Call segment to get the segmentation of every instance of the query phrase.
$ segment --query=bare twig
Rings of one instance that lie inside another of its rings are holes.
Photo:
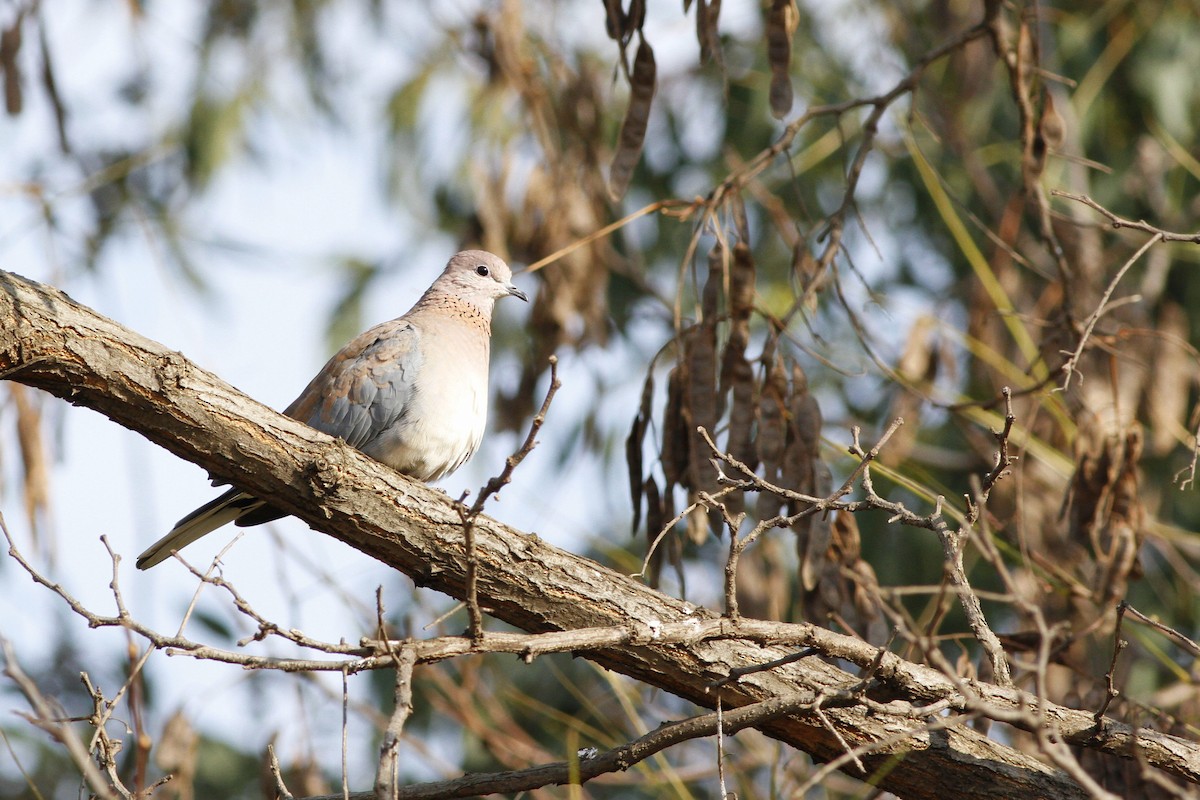
[[[724,800],[729,797],[726,787],[724,764],[725,753],[724,744],[725,735],[723,713],[723,702],[718,694],[716,708],[717,726],[716,733],[717,757],[717,765],[719,789],[719,796]]]
[[[5,662],[4,674],[13,682],[31,706],[32,714],[23,716],[30,722],[47,733],[64,746],[71,760],[95,795],[102,800],[115,800],[119,798],[132,798],[132,794],[123,788],[120,783],[112,784],[99,769],[86,748],[76,735],[63,715],[41,692],[34,681],[21,669],[11,644],[7,639],[0,638],[0,649],[3,653]]]
[[[1073,352],[1062,351],[1069,356],[1060,369],[1066,376],[1062,387],[1063,391],[1069,389],[1072,377],[1078,372],[1076,366],[1100,317],[1110,309],[1109,301],[1119,282],[1130,268],[1154,245],[1164,240],[1163,235],[1160,231],[1146,241],[1123,265],[1117,272],[1106,288],[1096,308],[1086,321],[1078,343]]]
[[[1134,221],[1120,216],[1109,210],[1088,196],[1055,189],[1051,190],[1051,194],[1081,203],[1095,210],[1107,218],[1114,229],[1126,228],[1151,234],[1153,238],[1168,242],[1182,242],[1194,244],[1200,244],[1200,232],[1189,233],[1171,232],[1155,226],[1142,220]]]
[[[720,730],[729,735],[748,727],[760,725],[778,717],[810,710],[817,699],[814,693],[802,693],[791,697],[779,698],[731,710],[711,713],[676,722],[669,722],[627,744],[596,754],[581,753],[577,760],[565,761],[509,772],[466,775],[458,779],[409,786],[397,789],[395,800],[425,800],[472,797],[484,794],[512,794],[551,785],[564,785],[574,779],[582,783],[604,774],[625,770],[659,752],[682,742],[714,735]],[[375,800],[375,793],[352,793],[348,800]],[[307,800],[339,800],[340,795],[307,798]]]
[[[395,705],[380,746],[380,756],[375,785],[375,794],[378,800],[393,800],[398,797],[399,788],[399,748],[404,725],[412,711],[413,698],[412,689],[412,677],[416,658],[415,649],[411,644],[401,645],[396,664],[394,699]]]
[[[1103,702],[1094,715],[1095,721],[1099,725],[1113,700],[1120,696],[1120,691],[1116,689],[1114,680],[1119,654],[1128,646],[1128,642],[1121,637],[1123,620],[1125,612],[1129,607],[1127,603],[1123,601],[1117,607],[1116,623],[1114,627],[1112,655],[1110,665],[1105,675],[1105,696]]]
[[[268,744],[267,748],[270,772],[275,782],[275,787],[279,796],[278,800],[296,800],[287,788],[282,775],[282,771],[273,744]]]
[[[479,493],[471,507],[467,509],[461,497],[456,507],[462,520],[465,544],[465,601],[468,609],[469,633],[472,639],[478,639],[482,633],[482,615],[479,607],[477,593],[477,562],[475,552],[474,524],[488,500],[510,482],[514,470],[537,445],[536,437],[544,423],[553,398],[561,385],[557,372],[557,357],[552,355],[548,358],[550,366],[550,382],[540,410],[532,421],[526,438],[518,450],[508,457],[500,474],[490,479]]]
[[[720,679],[709,684],[714,688],[718,688],[729,683],[734,682],[747,675],[765,671],[781,666],[792,663],[813,655],[817,655],[821,652],[817,648],[807,647],[796,652],[770,662],[731,669],[728,674]]]
[[[1172,639],[1179,645],[1188,651],[1192,656],[1200,658],[1200,643],[1177,630],[1143,614],[1127,602],[1123,600],[1118,607],[1119,619],[1126,614],[1138,621],[1157,630]]]
[[[341,767],[342,797],[348,800],[349,796],[348,739],[349,717],[349,701],[348,672],[343,669],[341,674],[342,684],[341,707],[342,711],[341,730]]]

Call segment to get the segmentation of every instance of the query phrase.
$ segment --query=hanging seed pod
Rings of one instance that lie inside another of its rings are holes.
[[[1056,109],[1052,94],[1048,91],[1043,91],[1043,104],[1041,116],[1039,123],[1039,133],[1048,151],[1058,151],[1065,141],[1065,121]]]
[[[794,530],[797,537],[796,543],[799,560],[799,576],[801,584],[807,592],[815,588],[820,577],[824,574],[832,532],[831,520],[827,514],[814,514],[800,520]],[[832,493],[832,473],[826,464],[820,459],[814,459],[811,463],[812,484],[808,492],[818,497],[826,497]]]
[[[11,116],[19,115],[23,106],[20,65],[17,59],[22,42],[23,13],[18,13],[14,22],[7,28],[0,32],[0,72],[3,76],[6,112]]]
[[[797,22],[797,11],[792,0],[773,0],[766,26],[768,57],[772,75],[769,92],[769,97],[772,114],[778,119],[784,118],[791,110],[793,103],[793,92],[790,73],[791,49],[791,41]]]
[[[697,39],[700,50],[700,64],[713,60],[718,64],[723,64],[718,28],[718,23],[721,7],[721,0],[698,0],[697,5],[696,28]]]
[[[651,413],[651,402],[654,385],[652,370],[647,375],[643,388],[639,409],[631,426],[630,432],[626,440],[626,456],[633,509],[632,532],[635,536],[641,520],[643,475],[644,471],[643,458],[643,443],[649,424]]]
[[[759,401],[757,448],[763,476],[766,481],[776,484],[780,483],[780,472],[786,445],[787,429],[785,418],[787,387],[786,372],[780,360],[772,356],[772,364],[763,385]],[[777,516],[782,507],[782,500],[774,494],[763,492],[758,495],[756,514],[759,520],[764,520]]]
[[[646,5],[645,0],[631,0],[629,10],[627,13],[628,26],[628,30],[631,36],[633,31],[641,31],[644,24],[646,9]]]
[[[689,451],[689,486],[697,492],[715,493],[717,486],[715,470],[711,463],[713,453],[696,428],[703,427],[712,436],[721,413],[717,395],[716,321],[719,311],[719,300],[724,282],[724,251],[718,244],[709,252],[709,272],[702,295],[702,319],[689,333],[685,340],[685,355],[688,379],[685,415],[692,440]],[[715,511],[710,514],[705,509],[698,509],[688,518],[688,531],[694,542],[701,543],[706,536],[708,525],[701,525],[702,519],[711,516],[714,533],[720,531],[720,517]]]
[[[663,527],[671,517],[665,515],[664,500],[653,477],[647,477],[642,490],[646,499],[646,520],[647,548],[653,547],[656,539],[662,531]],[[648,582],[652,587],[657,588],[661,570],[663,549],[664,545],[660,542],[658,546],[651,555],[648,565]]]
[[[615,41],[622,42],[626,34],[626,17],[623,7],[622,0],[603,0],[606,13],[605,25],[607,36]]]
[[[691,436],[684,414],[686,374],[685,364],[681,362],[668,374],[668,387],[667,402],[663,415],[662,444],[660,458],[667,484],[665,492],[669,493],[672,486],[680,485],[687,486],[688,460],[689,443]]]
[[[642,37],[635,57],[631,81],[630,102],[620,130],[617,150],[612,162],[609,179],[609,195],[615,201],[623,197],[631,179],[633,171],[640,158],[656,85],[656,65],[652,47]]]

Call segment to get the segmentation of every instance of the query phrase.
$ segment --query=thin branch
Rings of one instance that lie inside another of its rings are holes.
[[[1200,232],[1186,233],[1168,231],[1141,220],[1136,221],[1124,218],[1109,210],[1088,196],[1055,189],[1050,194],[1081,203],[1098,212],[1108,219],[1114,229],[1120,229],[1125,228],[1145,232],[1162,241],[1173,242],[1184,242],[1194,244],[1200,244]]]
[[[1060,369],[1066,374],[1062,388],[1063,392],[1069,389],[1072,377],[1078,372],[1076,366],[1100,317],[1110,309],[1109,301],[1119,282],[1133,265],[1154,245],[1164,240],[1164,233],[1158,232],[1144,243],[1123,265],[1117,272],[1106,288],[1096,308],[1088,318],[1075,350],[1070,353],[1062,352],[1070,356]]]
[[[1200,658],[1200,643],[1177,630],[1143,614],[1126,601],[1122,601],[1118,608],[1120,617],[1127,614],[1139,622],[1155,629],[1169,637],[1186,650],[1194,657]]]
[[[487,794],[512,794],[552,785],[567,785],[576,776],[580,784],[605,774],[625,770],[666,749],[686,741],[716,735],[719,729],[729,735],[746,728],[763,724],[773,719],[811,710],[818,696],[814,693],[805,692],[730,710],[711,713],[675,722],[664,723],[654,730],[626,744],[595,754],[582,751],[577,761],[565,761],[509,772],[469,774],[460,778],[399,788],[394,796],[398,800],[428,800],[471,797]],[[351,793],[348,800],[374,800],[376,793]],[[340,800],[341,795],[326,795],[303,800]]]
[[[453,503],[434,490],[407,479],[349,447],[254,402],[177,354],[89,311],[57,291],[8,273],[0,273],[0,372],[99,411],[321,530],[414,577],[419,583],[460,598],[465,595],[462,521]],[[497,618],[524,630],[542,631],[639,625],[651,629],[682,623],[714,624],[714,613],[653,590],[594,561],[576,556],[481,515],[476,521],[476,546],[480,559],[480,588]],[[997,765],[990,791],[1018,796],[1034,792],[1081,798],[1079,785],[1058,772],[1046,772],[1031,755],[962,728],[939,748],[919,748],[912,732],[906,758],[895,761],[881,754],[862,759],[869,768],[887,767],[879,785],[897,793],[957,791],[965,798],[983,796],[954,782],[955,766],[968,756],[974,763]],[[734,667],[786,656],[782,648],[745,641],[712,640],[695,647],[658,644],[585,651],[594,662],[704,706],[716,701],[704,684]],[[1064,735],[1091,747],[1128,756],[1133,737],[1152,763],[1175,774],[1187,774],[1194,743],[1113,723],[1100,737],[1081,738],[1082,725],[1095,729],[1091,714],[1048,704],[1051,713],[1062,715]],[[832,663],[800,661],[723,688],[722,701],[732,706],[791,696],[798,688],[843,686],[848,676]],[[900,688],[906,675],[913,683],[901,696],[929,698],[941,690],[964,706],[978,701],[998,716],[1022,698],[988,684],[961,687],[948,677],[888,655],[877,676]],[[822,726],[784,716],[762,724],[764,732],[824,760],[836,759],[843,750]],[[903,716],[823,706],[826,715],[848,741],[885,738]],[[842,659],[864,644],[808,625],[779,629],[804,635],[796,646],[815,646]],[[97,620],[139,633],[155,634],[126,613]],[[52,580],[40,582],[85,616],[91,613]],[[152,639],[157,646],[198,647],[181,636]],[[865,664],[878,654],[869,648]]]
[[[710,687],[717,688],[738,680],[747,675],[765,671],[796,662],[807,657],[821,654],[817,648],[807,647],[781,658],[764,663],[731,669],[727,675],[710,683]]]
[[[510,482],[514,470],[537,445],[536,437],[545,421],[554,396],[561,387],[557,372],[557,356],[551,355],[548,360],[550,367],[550,382],[540,410],[531,422],[529,432],[519,449],[508,457],[500,474],[490,479],[479,493],[469,511],[464,505],[461,497],[456,507],[462,520],[466,563],[465,568],[466,596],[465,601],[468,609],[469,633],[473,640],[482,636],[482,617],[477,598],[478,566],[475,550],[475,522],[488,500]]]
[[[1103,702],[1094,715],[1096,723],[1100,724],[1112,701],[1120,695],[1120,691],[1116,689],[1114,680],[1119,654],[1128,646],[1128,642],[1121,637],[1123,620],[1125,612],[1129,607],[1127,603],[1123,601],[1118,605],[1116,623],[1114,627],[1112,655],[1109,667],[1105,675],[1105,696]]]
[[[282,771],[273,744],[269,743],[267,749],[269,764],[269,769],[275,783],[275,787],[278,794],[278,800],[296,800],[287,788],[283,778]]]
[[[375,783],[375,795],[378,800],[395,800],[399,795],[399,747],[404,726],[413,709],[412,677],[416,659],[415,649],[410,643],[401,646],[396,662],[394,698],[394,708],[381,742],[379,763]]]
[[[111,784],[94,762],[89,752],[73,731],[68,720],[41,692],[37,685],[20,667],[11,644],[6,638],[0,638],[0,645],[5,661],[4,673],[15,685],[28,702],[33,713],[29,715],[22,715],[32,724],[43,730],[64,746],[69,757],[95,795],[102,800],[115,800],[119,797],[128,799],[133,796],[119,785]]]

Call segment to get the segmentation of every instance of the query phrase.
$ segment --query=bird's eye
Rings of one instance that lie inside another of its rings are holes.
[[[475,269],[476,274],[480,276],[485,277],[489,275],[489,268],[485,265],[478,265]]]

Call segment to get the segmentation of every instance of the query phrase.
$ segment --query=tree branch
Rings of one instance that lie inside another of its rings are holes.
[[[30,385],[99,412],[334,537],[408,574],[418,583],[461,599],[466,590],[462,522],[453,500],[382,465],[342,443],[262,406],[177,354],[77,304],[61,292],[0,271],[0,376]],[[823,708],[820,716],[802,711],[758,724],[763,731],[826,762],[843,755],[846,747],[881,746],[860,758],[880,787],[906,797],[986,798],[1023,796],[1086,797],[1086,792],[1064,772],[959,724],[933,734],[922,719],[851,706]],[[496,617],[531,633],[594,627],[651,627],[681,623],[714,624],[715,613],[667,596],[592,561],[555,548],[482,515],[475,522],[479,596]],[[789,651],[763,642],[712,639],[686,646],[649,643],[591,651],[588,659],[711,709],[719,694],[726,709],[809,693],[832,694],[857,682],[855,676],[813,657],[716,688],[710,687],[736,667],[780,659]],[[1124,731],[1126,756],[1136,751],[1149,762],[1196,781],[1200,756],[1194,743],[1107,722],[1091,729],[1097,742],[1114,729]],[[963,683],[887,654],[878,668],[881,681],[903,672],[940,686],[940,690],[905,688],[905,698],[918,702]],[[982,684],[970,684],[972,707],[1014,692]],[[1061,726],[1057,713],[1091,715],[1045,704],[1048,717]],[[814,639],[833,641],[829,632],[807,625]],[[879,651],[864,644],[872,663]],[[1147,753],[1167,751],[1157,762]],[[840,637],[844,651],[855,640]],[[1156,751],[1145,742],[1161,742]]]

